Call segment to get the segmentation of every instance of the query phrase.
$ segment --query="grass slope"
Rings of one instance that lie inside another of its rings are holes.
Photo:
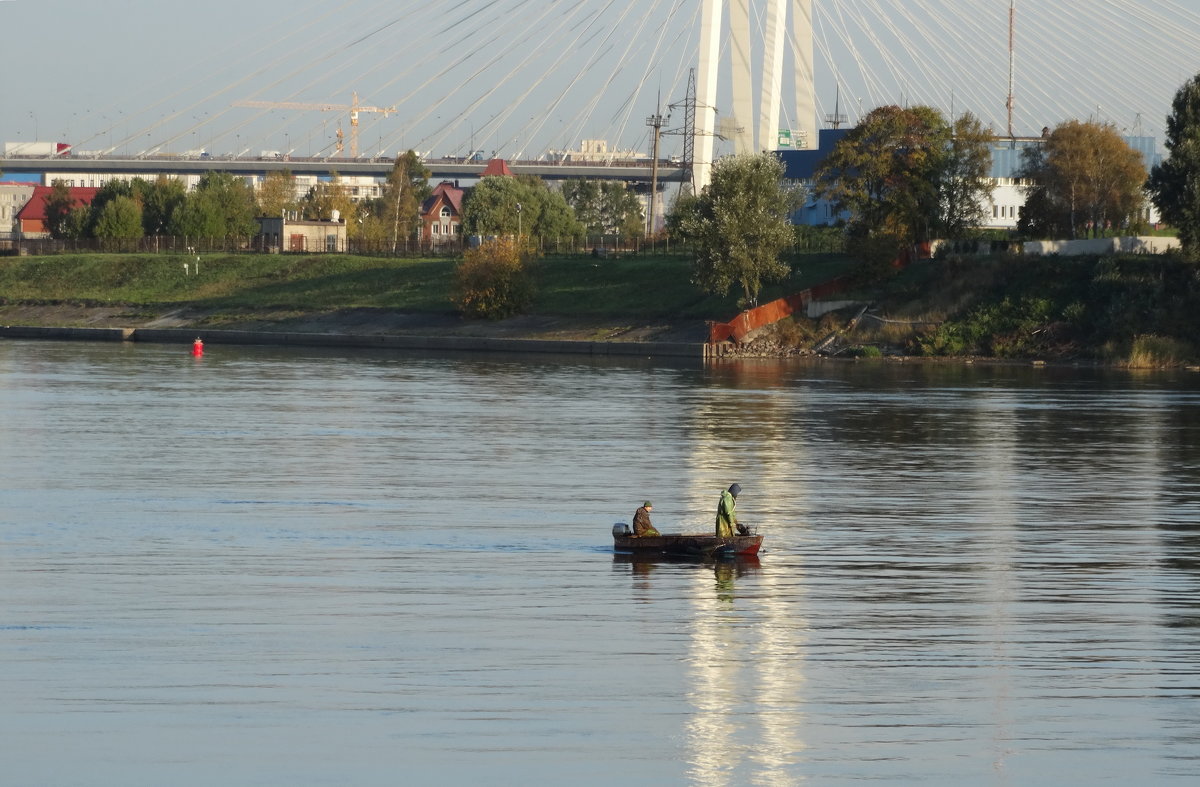
[[[22,303],[69,303],[150,307],[189,306],[212,310],[282,310],[319,312],[340,309],[380,309],[419,313],[445,313],[453,310],[451,299],[456,261],[445,259],[385,259],[344,255],[232,255],[203,257],[197,275],[195,257],[180,255],[115,255],[93,254],[0,259],[0,300]],[[548,256],[532,263],[536,294],[533,311],[538,314],[622,318],[630,317],[730,319],[738,310],[736,294],[711,297],[690,282],[691,263],[685,256],[663,255],[603,259],[575,256]],[[844,270],[849,262],[837,255],[807,255],[790,278],[763,291],[763,301],[813,285]]]

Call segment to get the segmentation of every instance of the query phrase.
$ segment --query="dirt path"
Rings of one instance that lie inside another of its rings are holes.
[[[357,309],[312,313],[278,311],[232,314],[228,312],[214,313],[193,309],[151,310],[140,307],[113,306],[104,307],[58,304],[54,305],[0,305],[0,325],[53,327],[126,328],[197,328],[367,335],[459,336],[620,342],[625,341],[704,342],[707,338],[707,328],[702,320],[639,322],[529,315],[498,321],[469,321],[452,314],[417,314],[368,309]]]

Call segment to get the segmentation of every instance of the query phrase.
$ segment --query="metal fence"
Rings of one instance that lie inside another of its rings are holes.
[[[310,250],[294,252],[269,244],[265,236],[194,237],[190,236],[151,236],[132,239],[56,239],[46,238],[0,239],[0,255],[39,256],[91,253],[152,254],[240,254],[273,253],[313,255],[340,253],[359,255],[416,258],[458,256],[479,242],[466,237],[436,242],[403,239],[398,242],[351,239],[336,251]],[[532,237],[527,239],[531,247],[543,254],[588,254],[599,257],[671,253],[685,250],[680,244],[665,238],[651,239],[621,239],[611,236]]]

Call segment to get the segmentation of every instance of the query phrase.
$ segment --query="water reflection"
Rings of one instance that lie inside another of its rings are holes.
[[[0,590],[6,602],[0,632],[5,694],[0,723],[10,736],[4,774],[14,783],[80,783],[44,769],[67,738],[92,743],[78,760],[98,783],[200,783],[204,762],[231,764],[227,780],[253,781],[257,763],[294,763],[290,783],[393,784],[397,771],[420,783],[561,783],[735,784],[1149,782],[1197,775],[1200,621],[1200,389],[1196,378],[1053,369],[760,362],[682,366],[213,347],[198,365],[179,348],[0,343]],[[660,530],[710,532],[720,490],[740,482],[739,514],[767,536],[761,559],[726,562],[610,555],[609,524],[649,496]]]

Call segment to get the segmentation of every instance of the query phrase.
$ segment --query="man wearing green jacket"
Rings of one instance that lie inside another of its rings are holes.
[[[716,522],[716,537],[732,537],[737,526],[737,520],[735,508],[736,499],[742,489],[739,484],[734,483],[727,490],[722,492],[717,511]]]

